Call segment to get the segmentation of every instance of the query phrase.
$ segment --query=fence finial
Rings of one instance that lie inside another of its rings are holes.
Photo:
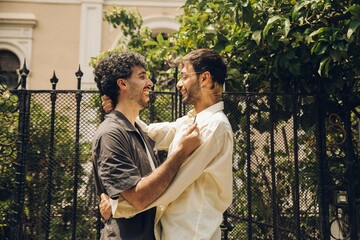
[[[245,91],[248,92],[250,91],[250,81],[249,77],[246,77],[245,82]]]
[[[52,89],[55,90],[56,89],[56,85],[58,82],[58,78],[56,77],[55,70],[53,73],[53,76],[50,80],[50,81],[52,85]]]
[[[24,59],[24,61],[23,68],[19,70],[20,76],[21,78],[20,82],[21,80],[21,89],[26,89],[26,83],[27,77],[30,71],[27,69],[26,64],[26,59]]]
[[[80,64],[79,63],[79,68],[77,72],[75,74],[77,78],[77,90],[80,90],[81,88],[81,79],[83,75],[83,73],[80,68]]]

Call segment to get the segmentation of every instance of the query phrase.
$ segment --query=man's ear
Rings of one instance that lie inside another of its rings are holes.
[[[209,71],[206,71],[202,73],[200,77],[200,86],[204,87],[209,85],[209,83],[211,87],[212,82],[211,75]]]
[[[117,84],[120,89],[126,89],[127,83],[125,79],[120,78],[118,79],[117,80]]]

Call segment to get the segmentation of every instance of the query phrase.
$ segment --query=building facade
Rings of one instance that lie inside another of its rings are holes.
[[[16,86],[17,78],[16,72],[22,67],[25,61],[30,72],[27,83],[27,88],[33,90],[51,89],[50,79],[54,73],[59,80],[56,89],[76,89],[76,80],[75,73],[80,66],[84,74],[82,81],[82,89],[90,89],[95,87],[92,70],[89,64],[91,58],[102,52],[113,48],[122,36],[121,31],[110,26],[103,18],[103,12],[113,6],[120,6],[130,10],[139,12],[144,21],[143,26],[148,27],[155,33],[160,32],[168,33],[176,31],[180,27],[175,17],[182,12],[182,6],[186,0],[160,0],[156,1],[140,0],[135,1],[131,0],[0,0],[0,64],[2,72],[0,82],[11,88]]]

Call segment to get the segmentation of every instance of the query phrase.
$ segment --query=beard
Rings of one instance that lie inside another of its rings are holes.
[[[200,85],[198,80],[197,80],[187,88],[185,88],[186,90],[186,96],[187,97],[183,98],[183,103],[187,104],[191,104],[193,105],[200,100],[201,96],[201,90]]]
[[[137,103],[143,108],[147,108],[149,104],[150,99],[150,95],[146,96],[143,95],[145,94],[141,94],[138,99]]]
[[[137,89],[138,90],[133,90],[130,95],[130,99],[138,104],[141,108],[145,108],[148,107],[150,99],[150,93],[149,95],[145,95],[144,93],[144,89],[139,90]]]

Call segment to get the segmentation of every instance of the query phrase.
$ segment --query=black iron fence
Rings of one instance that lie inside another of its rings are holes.
[[[359,239],[360,218],[360,134],[359,93],[350,93],[334,96],[327,96],[322,94],[306,95],[291,93],[287,94],[225,93],[223,97],[226,113],[233,127],[234,139],[233,171],[234,177],[233,202],[224,215],[222,239],[325,239]],[[80,69],[76,74],[79,89],[71,91],[56,90],[57,79],[55,75],[51,78],[52,90],[46,91],[26,90],[27,70],[25,66],[21,71],[21,86],[14,90],[0,89],[0,235],[0,239],[99,239],[99,232],[102,226],[99,216],[93,180],[90,149],[92,137],[102,118],[98,91],[85,91],[80,89],[82,75]],[[186,112],[187,107],[183,105],[176,92],[153,92],[150,107],[141,112],[141,118],[148,122],[172,121]]]

